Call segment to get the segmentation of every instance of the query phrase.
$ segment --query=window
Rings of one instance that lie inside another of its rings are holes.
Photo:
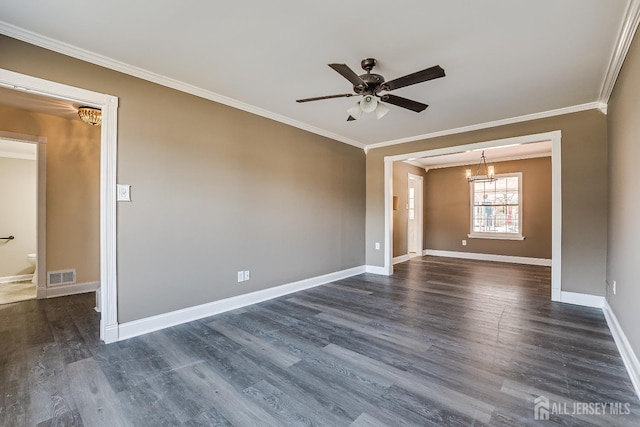
[[[496,175],[497,180],[493,182],[470,182],[471,204],[471,225],[468,237],[502,239],[511,239],[520,240],[525,239],[522,235],[522,173]]]

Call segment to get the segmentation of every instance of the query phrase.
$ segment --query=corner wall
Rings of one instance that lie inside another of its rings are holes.
[[[640,296],[640,266],[638,254],[640,246],[640,223],[638,216],[640,209],[640,192],[636,182],[640,152],[640,73],[640,39],[636,33],[616,83],[608,105],[609,183],[609,199],[607,277],[610,281],[616,281],[617,293],[609,293],[609,303],[636,355],[640,356],[640,312],[639,308]]]
[[[551,207],[551,157],[501,162],[489,162],[496,167],[496,174],[522,172],[522,202],[523,216],[522,233],[524,240],[481,239],[467,237],[470,231],[470,186],[465,178],[465,170],[468,166],[436,169],[429,170],[425,183],[425,209],[426,249],[445,251],[464,252],[535,258],[551,259],[552,212]],[[467,240],[467,246],[462,246],[462,239]]]
[[[132,185],[131,203],[119,203],[117,208],[118,322],[124,323],[364,265],[365,189],[365,156],[363,150],[280,123],[5,37],[0,37],[0,68],[119,97],[117,182]],[[237,271],[251,271],[251,281],[237,283]]]

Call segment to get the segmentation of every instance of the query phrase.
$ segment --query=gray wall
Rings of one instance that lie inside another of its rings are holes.
[[[468,238],[470,230],[470,186],[465,178],[465,170],[468,166],[432,169],[427,173],[425,183],[425,211],[426,249],[503,255],[551,259],[552,208],[551,201],[551,157],[545,157],[523,160],[500,162],[489,162],[496,168],[496,174],[522,172],[522,203],[523,217],[522,232],[525,240],[508,240]],[[462,239],[467,240],[467,246],[462,246]]]
[[[36,252],[37,239],[36,226],[36,161],[23,159],[0,157],[0,237],[15,236],[14,240],[0,240],[0,277],[15,276],[33,273],[34,267],[27,262],[27,254]]]
[[[563,223],[562,238],[562,290],[602,296],[605,290],[607,225],[607,131],[606,116],[596,110],[587,111],[452,135],[374,149],[369,152],[366,159],[367,185],[366,259],[368,265],[380,266],[384,264],[384,248],[375,250],[375,242],[384,242],[384,157],[446,147],[560,130],[562,134],[562,219]]]
[[[609,204],[607,278],[617,282],[617,294],[609,294],[609,302],[636,355],[640,355],[640,313],[638,305],[640,301],[640,265],[639,260],[640,224],[639,218],[640,208],[640,191],[636,182],[640,152],[640,40],[637,33],[616,83],[608,108],[609,162]]]
[[[132,202],[118,204],[118,296],[119,322],[126,322],[349,268],[364,265],[365,157],[363,150],[273,121],[100,67],[5,37],[0,37],[0,67],[14,71],[119,97],[118,126],[118,182],[132,185]],[[238,270],[251,270],[250,282],[237,283]]]

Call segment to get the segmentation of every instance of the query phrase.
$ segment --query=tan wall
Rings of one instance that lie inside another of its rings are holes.
[[[35,253],[37,244],[36,233],[36,160],[19,159],[0,157],[0,237],[15,236],[14,240],[0,240],[0,277],[15,276],[33,273],[34,267],[27,262],[27,254]]]
[[[393,169],[393,178],[394,196],[398,196],[399,205],[399,209],[393,212],[393,256],[395,257],[407,254],[408,243],[407,239],[408,227],[408,211],[407,207],[408,201],[408,174],[410,174],[426,177],[425,169],[421,168],[402,162],[394,162]],[[424,228],[423,228],[423,248],[425,243]],[[424,184],[423,186],[423,194],[424,192]]]
[[[130,321],[362,265],[364,261],[365,157],[363,150],[254,115],[0,36],[0,67],[19,72],[119,97],[118,126],[118,182],[132,185],[132,203],[119,203],[117,212],[118,312],[119,322]],[[251,270],[250,282],[237,283],[238,270]]]
[[[636,355],[640,357],[640,312],[637,305],[640,300],[640,265],[639,261],[640,223],[638,216],[640,209],[640,191],[636,182],[640,152],[640,37],[636,34],[608,104],[609,156],[609,203],[607,276],[609,280],[617,282],[617,293],[609,295],[609,302]]]
[[[508,240],[476,239],[466,237],[470,231],[470,194],[469,185],[465,177],[465,167],[457,167],[428,170],[425,183],[425,217],[426,249],[503,255],[551,259],[551,161],[550,157],[504,162],[489,162],[495,166],[496,174],[522,172],[522,193],[523,223],[522,230],[525,241]],[[467,246],[461,246],[464,238],[467,242]]]
[[[100,281],[99,260],[99,229],[100,129],[79,121],[2,106],[0,106],[0,130],[15,133],[46,137],[46,256],[47,271],[55,271],[67,269],[76,269],[77,284]]]
[[[375,249],[375,242],[384,242],[384,156],[405,154],[440,148],[560,130],[562,134],[561,154],[562,170],[562,290],[597,295],[604,295],[607,229],[607,131],[606,116],[596,110],[581,112],[526,122],[373,149],[367,154],[367,200],[366,255],[367,265],[382,266],[384,251]]]

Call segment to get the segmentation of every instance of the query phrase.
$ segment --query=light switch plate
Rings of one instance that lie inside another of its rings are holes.
[[[130,192],[130,185],[121,184],[117,184],[117,201],[131,201]]]

